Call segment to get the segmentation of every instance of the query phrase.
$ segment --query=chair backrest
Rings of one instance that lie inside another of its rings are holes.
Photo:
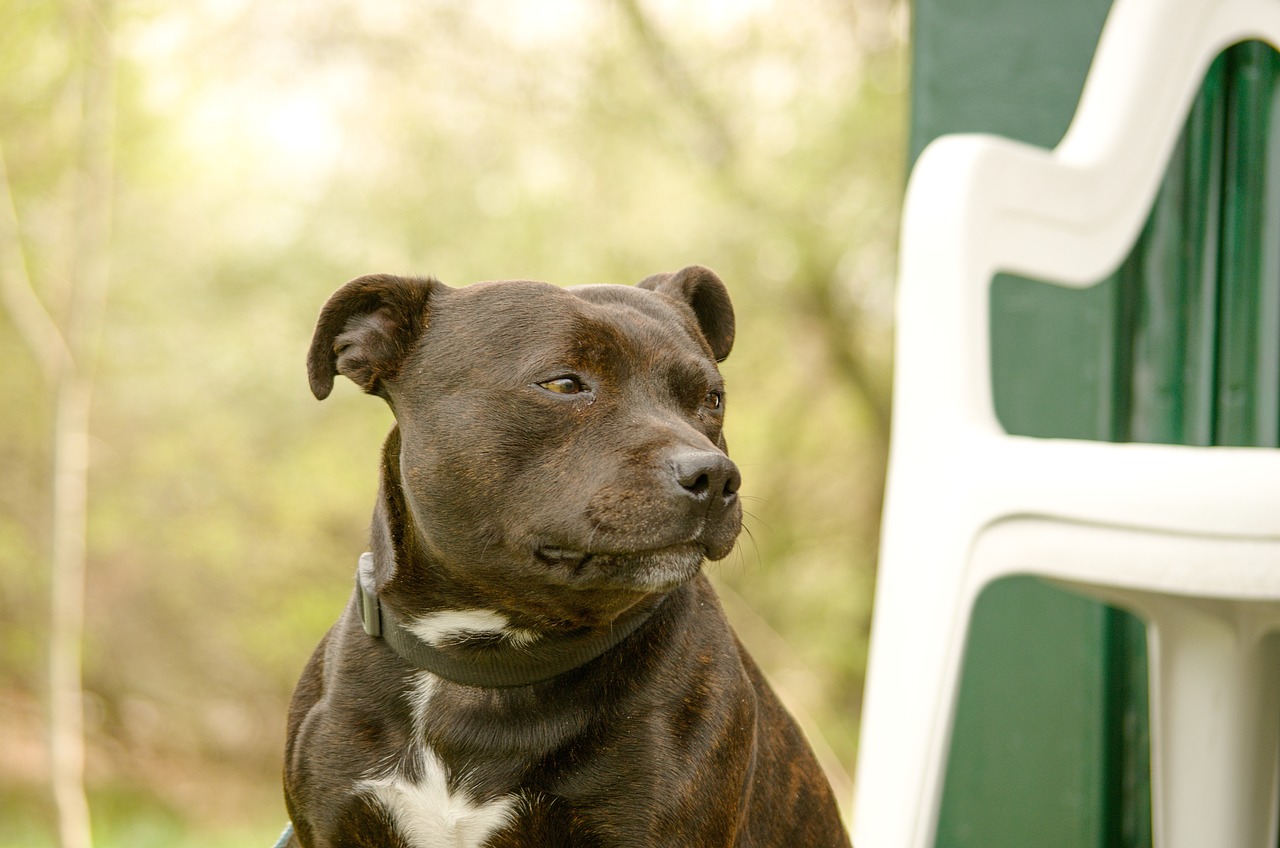
[[[1000,270],[1076,287],[1094,284],[1116,268],[1126,256],[1144,222],[1191,101],[1209,64],[1229,44],[1256,37],[1280,45],[1280,3],[1275,0],[1117,0],[1107,23],[1074,120],[1059,147],[1049,151],[990,136],[945,135],[925,149],[913,170],[904,207],[899,274],[899,317],[895,371],[895,441],[931,440],[937,428],[966,426],[998,431],[992,401],[989,338],[989,284]],[[933,285],[940,277],[956,282],[947,288]]]
[[[1005,438],[994,412],[991,377],[989,287],[996,272],[1012,272],[1068,286],[1086,287],[1100,280],[1124,260],[1142,227],[1189,107],[1207,68],[1218,54],[1233,43],[1254,38],[1280,44],[1280,0],[1116,0],[1075,118],[1063,142],[1051,152],[991,136],[952,136],[939,139],[922,154],[910,181],[903,219],[893,441],[885,549],[907,533],[928,533],[926,525],[891,531],[895,511],[929,483],[917,458],[909,486],[897,457],[936,454],[940,446]],[[875,786],[884,775],[908,784],[910,767],[893,764],[894,756],[914,744],[899,734],[897,750],[875,738],[873,716],[886,726],[902,700],[871,704],[878,682],[895,658],[876,650],[883,609],[876,609],[863,752],[860,756],[855,832],[863,848],[907,844],[884,835],[930,830],[879,826],[897,813],[902,796]],[[878,592],[894,595],[894,613],[906,609],[903,598],[944,591],[924,581],[889,574],[891,556],[886,553]],[[911,669],[889,669],[893,691]],[[898,647],[912,638],[893,625],[882,629],[896,631]],[[876,817],[876,827],[863,828],[863,816]],[[1247,459],[1235,456],[1237,470],[1245,471]],[[1248,519],[1273,528],[1273,520]]]

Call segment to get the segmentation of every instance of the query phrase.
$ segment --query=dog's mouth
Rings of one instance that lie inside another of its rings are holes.
[[[593,556],[587,552],[559,547],[546,546],[538,548],[535,552],[535,556],[545,564],[568,567],[576,569],[586,565]]]
[[[557,546],[540,546],[535,551],[535,558],[570,584],[585,586],[604,586],[652,592],[668,591],[696,576],[706,556],[705,547],[695,542],[687,542],[648,550],[617,552],[592,552]]]

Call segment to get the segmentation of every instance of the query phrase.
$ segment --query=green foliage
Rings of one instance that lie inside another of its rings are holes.
[[[94,843],[102,848],[235,848],[246,846],[269,846],[286,820],[262,807],[250,809],[190,811],[176,808],[158,799],[154,793],[136,785],[110,784],[91,792],[90,800],[94,813]],[[55,848],[58,844],[52,821],[52,812],[44,810],[46,801],[31,788],[0,794],[0,848]]]
[[[731,558],[709,567],[742,634],[792,704],[812,718],[847,770],[853,761],[884,460],[893,237],[904,150],[904,61],[892,9],[874,2],[782,4],[715,14],[674,4],[599,4],[282,2],[160,5],[121,0],[112,287],[94,406],[86,686],[93,694],[90,776],[95,787],[132,786],[170,805],[179,819],[196,793],[178,791],[139,762],[178,761],[274,799],[287,697],[308,653],[345,601],[373,502],[376,459],[390,413],[344,382],[323,405],[309,396],[302,361],[318,306],[345,279],[375,271],[433,274],[450,283],[524,276],[560,283],[627,282],[695,262],[715,268],[729,284],[739,316],[738,346],[724,368],[730,385],[729,444],[744,473],[749,532]],[[67,84],[79,55],[64,9],[49,0],[0,0],[0,130],[30,273],[44,301],[57,311],[71,230],[66,188],[74,178],[76,94]],[[42,687],[49,488],[49,398],[12,322],[0,316],[0,604],[0,690],[31,700]],[[31,787],[40,764],[10,762],[0,751],[0,787]],[[169,817],[141,815],[169,840]],[[95,813],[110,807],[97,790]]]

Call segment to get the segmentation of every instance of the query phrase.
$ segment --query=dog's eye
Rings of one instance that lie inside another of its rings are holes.
[[[707,393],[702,402],[704,407],[711,410],[721,410],[724,400],[722,392],[713,390]]]
[[[549,391],[560,394],[576,394],[584,391],[584,387],[580,380],[573,376],[565,376],[539,383],[539,386]]]

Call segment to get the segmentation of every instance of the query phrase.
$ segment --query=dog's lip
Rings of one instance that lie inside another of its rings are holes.
[[[595,559],[610,560],[620,560],[658,555],[685,553],[700,546],[694,539],[650,548],[627,550],[587,551],[554,545],[543,545],[535,548],[535,556],[546,563],[556,565],[567,565],[579,568]]]
[[[666,592],[687,581],[699,572],[707,554],[705,547],[696,539],[650,548],[587,551],[555,545],[546,545],[535,549],[535,558],[549,569],[551,579],[576,587],[610,588],[633,593]]]
[[[554,546],[540,546],[534,551],[537,557],[547,563],[554,564],[580,566],[590,559],[592,555],[584,551]]]

